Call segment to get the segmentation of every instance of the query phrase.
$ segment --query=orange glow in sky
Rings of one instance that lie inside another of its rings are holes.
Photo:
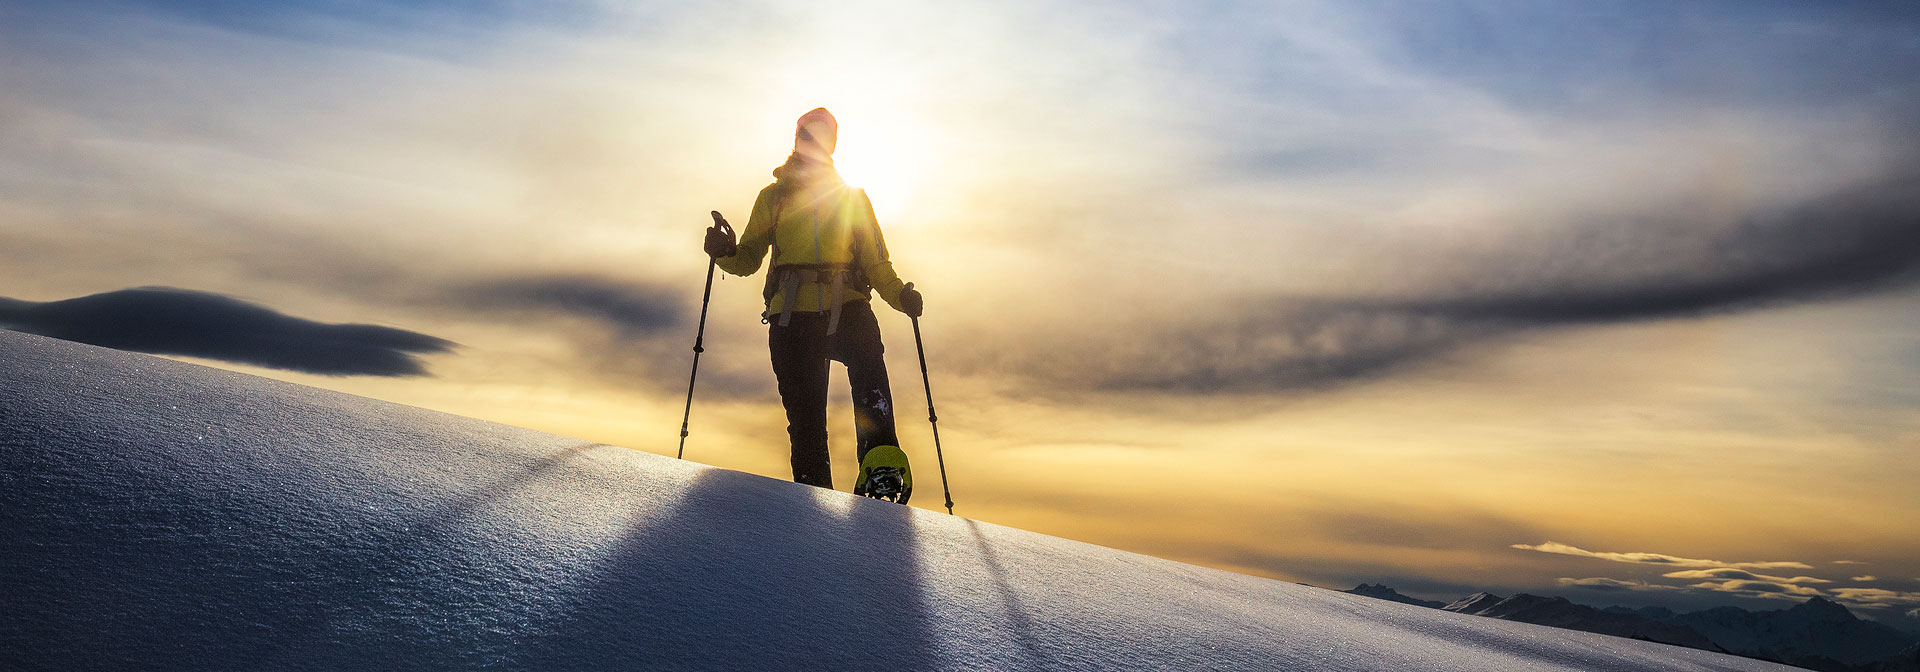
[[[674,452],[706,260],[699,247],[710,209],[743,226],[755,195],[791,149],[795,117],[823,105],[839,118],[838,169],[872,198],[897,270],[927,295],[923,326],[958,514],[1246,573],[1343,588],[1365,580],[1449,600],[1479,589],[1563,593],[1585,602],[1773,605],[1778,596],[1679,583],[1650,566],[1537,548],[1807,564],[1825,593],[1881,615],[1920,609],[1920,356],[1911,71],[1911,34],[1820,5],[1678,19],[1662,33],[1612,9],[1539,8],[1580,28],[1548,45],[1526,23],[1428,5],[1390,10],[1333,2],[1135,8],[1120,3],[746,3],[661,9],[595,4],[464,12],[397,9],[379,20],[274,9],[54,8],[0,12],[0,298],[45,301],[155,284],[223,294],[314,321],[380,324],[459,342],[455,352],[425,356],[425,377],[341,377],[205,363],[667,455]],[[762,276],[715,281],[687,452],[692,460],[785,479],[787,439],[760,318]],[[932,484],[932,443],[908,318],[880,311],[904,447]],[[838,483],[851,483],[853,440],[842,371],[828,416]],[[1639,591],[1578,593],[1609,580],[1660,586]],[[1859,36],[1857,49],[1833,49],[1820,30]]]

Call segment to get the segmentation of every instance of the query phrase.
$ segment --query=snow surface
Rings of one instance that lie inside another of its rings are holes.
[[[0,331],[0,666],[10,669],[405,670],[456,669],[1218,670],[1601,671],[1787,670],[1782,666],[1689,649],[1457,614],[1182,564],[663,457],[169,360]]]

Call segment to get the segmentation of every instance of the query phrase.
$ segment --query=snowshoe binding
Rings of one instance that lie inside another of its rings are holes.
[[[899,503],[906,504],[912,491],[912,478],[907,456],[898,446],[882,445],[871,448],[861,462],[853,492],[857,495]]]

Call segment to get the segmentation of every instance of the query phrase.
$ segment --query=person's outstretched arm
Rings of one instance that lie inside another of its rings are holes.
[[[745,230],[742,234],[735,253],[731,256],[716,258],[716,263],[725,272],[738,276],[750,276],[759,269],[772,244],[775,228],[773,207],[777,196],[773,187],[761,190],[753,207]]]

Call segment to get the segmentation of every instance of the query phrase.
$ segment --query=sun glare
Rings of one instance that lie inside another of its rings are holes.
[[[767,109],[782,110],[780,122],[790,136],[792,120],[812,107],[827,107],[835,116],[840,127],[835,154],[835,165],[849,184],[866,189],[884,226],[894,226],[911,217],[913,195],[930,167],[938,164],[936,128],[914,115],[911,91],[885,82],[893,81],[882,71],[848,71],[847,64],[859,61],[849,59],[836,62],[830,68],[818,63],[797,64],[782,78],[782,96]]]
[[[914,145],[900,137],[903,133],[873,117],[853,116],[840,116],[842,130],[835,159],[836,166],[849,184],[866,190],[882,223],[891,225],[895,217],[904,214],[918,182],[920,165],[929,158],[903,150]]]

